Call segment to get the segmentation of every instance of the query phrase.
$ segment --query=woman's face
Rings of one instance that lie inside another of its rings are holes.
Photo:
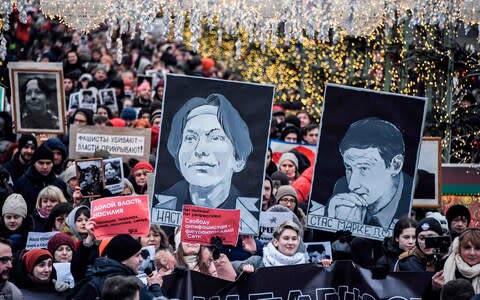
[[[37,79],[33,79],[28,82],[26,86],[26,91],[25,100],[26,105],[30,111],[40,113],[46,111],[46,106],[47,96],[45,92],[41,90]]]
[[[469,241],[465,242],[460,245],[460,255],[464,262],[466,262],[469,266],[473,266],[479,264],[480,262],[480,248],[479,246],[475,246]]]
[[[75,221],[75,225],[78,233],[87,233],[86,227],[86,223],[87,223],[89,218],[82,213],[82,214],[79,215]]]
[[[148,235],[149,236],[143,237],[141,239],[141,243],[142,247],[153,245],[155,248],[155,250],[158,250],[160,248],[161,236],[161,235],[151,230],[150,231]]]
[[[137,171],[133,174],[136,184],[140,187],[142,187],[147,184],[147,174],[150,173],[146,169],[142,169]]]
[[[32,275],[37,279],[41,281],[49,281],[52,273],[52,265],[53,263],[51,257],[47,259],[43,260],[33,268],[33,270]]]
[[[54,256],[55,262],[62,263],[71,262],[73,253],[71,248],[67,245],[62,245],[58,247],[54,254]]]
[[[185,256],[195,255],[199,254],[201,245],[198,243],[192,243],[182,242],[181,244]]]
[[[115,169],[114,169],[110,163],[107,163],[105,166],[105,176],[107,180],[109,179],[113,179],[115,177],[116,173]]]
[[[152,127],[160,127],[161,123],[161,117],[157,116],[159,117],[155,117],[152,124]]]
[[[53,208],[57,203],[58,205],[58,201],[57,199],[43,198],[41,199],[40,208],[44,210],[47,214],[48,215],[50,214]]]
[[[67,214],[61,214],[55,218],[55,230],[57,231],[61,231],[62,228],[66,221],[65,221],[67,217]]]
[[[272,157],[272,154],[269,149],[267,152],[265,163],[265,165],[266,169],[269,165],[271,161]]]
[[[273,244],[277,249],[278,251],[284,255],[288,256],[292,256],[297,252],[299,245],[299,241],[297,232],[294,230],[288,228],[283,231],[278,240],[274,238],[273,240]]]
[[[104,116],[108,118],[108,113],[106,109],[102,107],[99,107],[97,110],[97,115],[102,116]]]
[[[289,179],[290,180],[291,180],[295,179],[296,173],[296,167],[293,163],[293,162],[287,159],[288,160],[284,160],[280,166],[280,171],[285,174],[286,174]]]
[[[6,214],[2,217],[4,218],[4,222],[6,226],[10,231],[14,231],[18,229],[22,225],[23,219],[24,218],[20,216],[15,214]]]
[[[420,249],[424,254],[429,255],[433,255],[434,253],[434,248],[425,248],[425,238],[430,237],[437,237],[440,235],[434,231],[430,230],[426,231],[420,232],[418,236],[417,237],[418,244]]]
[[[399,244],[399,248],[405,251],[413,250],[411,249],[415,248],[415,228],[413,227],[409,227],[411,228],[407,228],[403,229],[399,236],[395,239],[398,244]]]
[[[284,141],[287,142],[293,143],[297,143],[298,139],[298,135],[296,133],[290,132],[292,133],[289,133],[285,136]]]

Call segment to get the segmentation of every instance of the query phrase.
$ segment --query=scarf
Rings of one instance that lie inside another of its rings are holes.
[[[287,256],[281,253],[276,249],[272,243],[269,243],[263,250],[263,264],[267,267],[274,266],[293,265],[306,263],[305,254],[301,252],[297,252],[292,256]]]
[[[184,256],[184,258],[185,262],[190,270],[194,270],[197,266],[199,262],[198,257],[197,255],[193,255],[189,256]]]
[[[447,259],[444,266],[444,273],[445,283],[455,279],[455,271],[458,270],[462,276],[471,280],[474,289],[476,294],[480,293],[480,264],[470,266],[465,262],[464,262],[459,253],[459,238],[457,237],[452,244],[452,252]]]

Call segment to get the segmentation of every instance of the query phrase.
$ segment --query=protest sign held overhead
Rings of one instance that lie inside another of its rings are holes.
[[[241,234],[257,234],[259,214],[262,195],[262,187],[273,96],[274,90],[273,86],[219,80],[185,76],[167,75],[162,114],[161,134],[158,149],[151,215],[152,223],[170,226],[177,226],[181,224],[181,212],[183,204],[191,204],[210,208],[233,209],[240,209],[241,217]]]
[[[47,248],[48,242],[54,235],[58,233],[58,231],[53,231],[55,232],[28,232],[27,241],[25,249],[28,250],[36,248]]]
[[[96,222],[95,233],[96,238],[100,239],[114,236],[120,234],[130,234],[136,236],[143,236],[148,235],[150,226],[148,208],[148,195],[131,195],[129,196],[111,197],[99,199],[91,202],[91,219]]]
[[[426,99],[422,98],[329,84],[326,89],[324,107],[319,139],[318,158],[316,162],[308,213],[308,227],[330,231],[349,230],[356,236],[381,240],[388,236],[392,236],[393,227],[400,217],[409,215],[412,199],[414,178],[416,171],[426,106]],[[332,147],[338,150],[332,152]]]
[[[120,157],[126,160],[133,158],[140,160],[148,160],[150,153],[151,137],[151,133],[150,129],[138,128],[122,128],[103,126],[78,126],[73,124],[70,129],[69,153],[72,158],[89,157],[97,150],[105,150],[109,152],[112,157]]]
[[[219,209],[200,207],[192,205],[183,205],[183,216],[181,230],[181,240],[190,243],[198,243],[206,245],[211,244],[212,238],[217,237],[221,239],[223,244],[228,245],[236,246],[238,237],[240,220],[240,210],[235,210]]]

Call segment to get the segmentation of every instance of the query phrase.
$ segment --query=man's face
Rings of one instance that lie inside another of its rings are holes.
[[[344,152],[343,157],[348,185],[350,191],[356,194],[366,201],[369,206],[374,203],[383,196],[392,193],[395,189],[393,177],[399,172],[393,169],[393,163],[387,168],[384,161],[380,155],[377,148],[371,148],[363,149],[351,148]]]
[[[464,216],[458,216],[452,220],[450,226],[451,231],[452,231],[459,234],[463,232],[467,227],[467,218]]]
[[[11,247],[5,244],[1,243],[0,244],[0,281],[4,281],[8,280],[9,276],[9,273],[12,268],[12,252]]]
[[[67,55],[67,60],[69,64],[76,64],[78,62],[78,58],[77,54],[73,52],[69,52]]]
[[[269,180],[264,180],[264,186],[263,197],[263,201],[265,204],[269,202],[271,198],[272,192],[272,188],[271,184]]]
[[[25,98],[28,109],[34,112],[41,112],[46,111],[46,102],[47,98],[45,92],[40,89],[37,79],[33,79],[28,82],[26,86],[26,96]]]
[[[212,114],[201,114],[192,118],[187,122],[183,131],[182,140],[178,155],[180,170],[185,179],[191,184],[198,186],[205,187],[215,186],[227,178],[231,178],[234,166],[236,163],[233,144],[225,133],[216,116]]]
[[[306,133],[303,137],[305,141],[309,144],[313,144],[316,145],[318,140],[319,133],[319,129],[318,128],[314,128]]]
[[[23,161],[28,162],[30,162],[35,151],[35,146],[32,144],[27,144],[27,145],[23,147],[20,151],[20,155]]]
[[[128,267],[136,274],[138,273],[138,270],[140,266],[143,261],[143,258],[141,257],[141,253],[139,250],[139,252],[127,259],[121,262]]]
[[[62,157],[62,153],[61,151],[57,149],[53,149],[52,151],[54,155],[54,165],[61,165],[62,163],[63,158]]]
[[[71,91],[73,87],[73,83],[71,79],[69,78],[65,78],[64,81],[64,87],[65,91]]]
[[[300,125],[302,128],[310,124],[310,119],[307,113],[299,113],[297,116],[300,122]]]
[[[94,75],[95,79],[99,80],[97,81],[102,81],[106,79],[107,75],[105,71],[103,70],[97,70]]]
[[[39,160],[35,162],[34,166],[38,173],[39,173],[44,176],[48,176],[52,170],[53,166],[53,162],[51,160],[45,159],[47,160]]]

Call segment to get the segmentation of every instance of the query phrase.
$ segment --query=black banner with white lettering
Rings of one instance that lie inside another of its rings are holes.
[[[194,299],[199,300],[203,299],[228,300],[252,299],[273,300],[293,299],[312,300],[349,300],[360,299],[365,300],[388,299],[421,299],[429,284],[432,275],[428,273],[401,272],[391,273],[384,279],[379,280],[373,279],[371,271],[357,266],[350,261],[337,261],[328,269],[315,264],[309,264],[289,266],[260,268],[254,274],[242,274],[236,282],[229,282],[193,271],[188,271],[164,277],[163,289],[165,296],[171,299]]]

